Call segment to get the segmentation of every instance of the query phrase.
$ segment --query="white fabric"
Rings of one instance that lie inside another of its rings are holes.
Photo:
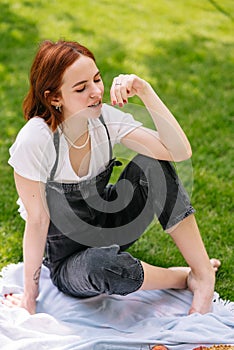
[[[0,350],[39,350],[43,349],[66,350],[148,350],[156,344],[164,344],[170,350],[189,350],[202,345],[210,346],[214,344],[229,344],[234,345],[234,303],[226,303],[218,298],[218,293],[214,294],[213,312],[205,315],[195,314],[187,315],[192,297],[190,291],[175,291],[171,290],[159,291],[139,291],[123,297],[115,295],[110,296],[104,295],[92,298],[78,299],[67,296],[57,290],[50,280],[47,268],[43,266],[41,274],[40,292],[38,300],[36,315],[29,315],[25,309],[10,309],[0,303]],[[0,291],[3,297],[4,293],[15,292],[21,292],[23,283],[23,263],[6,267],[2,272],[3,276],[0,280]]]
[[[56,154],[53,142],[53,134],[43,119],[38,117],[34,117],[25,124],[18,134],[16,139],[10,150],[9,164],[13,167],[16,173],[30,180],[46,182],[56,159]],[[109,147],[107,134],[105,128],[99,119],[89,119],[89,130],[91,141],[91,156],[88,174],[81,178],[75,173],[71,165],[69,157],[69,146],[63,134],[60,135],[60,150],[58,167],[55,176],[55,181],[62,182],[78,182],[82,180],[86,180],[94,177],[104,170],[109,160]],[[143,124],[133,119],[131,114],[125,113],[111,106],[104,104],[102,108],[102,114],[110,135],[112,147],[121,141],[124,136]],[[20,205],[19,211],[24,220],[26,217],[26,212],[20,198],[17,203]]]

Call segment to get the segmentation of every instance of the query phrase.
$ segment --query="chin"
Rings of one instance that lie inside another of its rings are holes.
[[[100,117],[101,113],[101,105],[99,108],[93,109],[95,108],[90,108],[89,114],[89,118],[93,119],[98,118]]]
[[[82,110],[70,115],[70,117],[65,118],[67,119],[73,120],[83,119],[93,119],[98,118],[101,114],[101,105],[95,108],[86,108]]]

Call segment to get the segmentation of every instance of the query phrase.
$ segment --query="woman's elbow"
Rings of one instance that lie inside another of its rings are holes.
[[[27,221],[27,224],[35,226],[42,228],[48,228],[50,221],[49,215],[46,213],[45,212],[41,213],[37,213],[33,212],[35,213],[28,213],[26,221]]]
[[[185,150],[187,151],[181,152],[179,153],[174,156],[173,159],[174,162],[179,162],[187,160],[191,158],[192,156],[192,151],[191,147],[190,147]]]

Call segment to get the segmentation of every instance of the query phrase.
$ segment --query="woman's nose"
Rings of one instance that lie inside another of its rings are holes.
[[[92,86],[92,88],[90,94],[90,96],[91,98],[99,96],[97,97],[100,97],[102,93],[102,89],[99,85],[95,84]]]

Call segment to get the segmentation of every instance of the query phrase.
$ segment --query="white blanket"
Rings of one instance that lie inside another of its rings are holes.
[[[0,349],[5,350],[71,350],[149,350],[154,344],[164,344],[171,350],[190,350],[201,345],[210,346],[214,344],[234,344],[234,302],[228,303],[220,300],[218,294],[214,293],[213,312],[205,315],[195,314],[187,315],[192,297],[188,290],[184,291],[167,290],[161,291],[139,291],[123,297],[115,295],[110,296],[104,295],[91,298],[79,299],[69,297],[60,292],[50,281],[48,269],[43,266],[41,276],[40,292],[37,305],[37,314],[30,316],[26,310],[18,308],[10,309],[0,303]],[[0,290],[2,299],[5,293],[22,291],[23,275],[23,263],[11,265],[3,269],[0,281]]]

